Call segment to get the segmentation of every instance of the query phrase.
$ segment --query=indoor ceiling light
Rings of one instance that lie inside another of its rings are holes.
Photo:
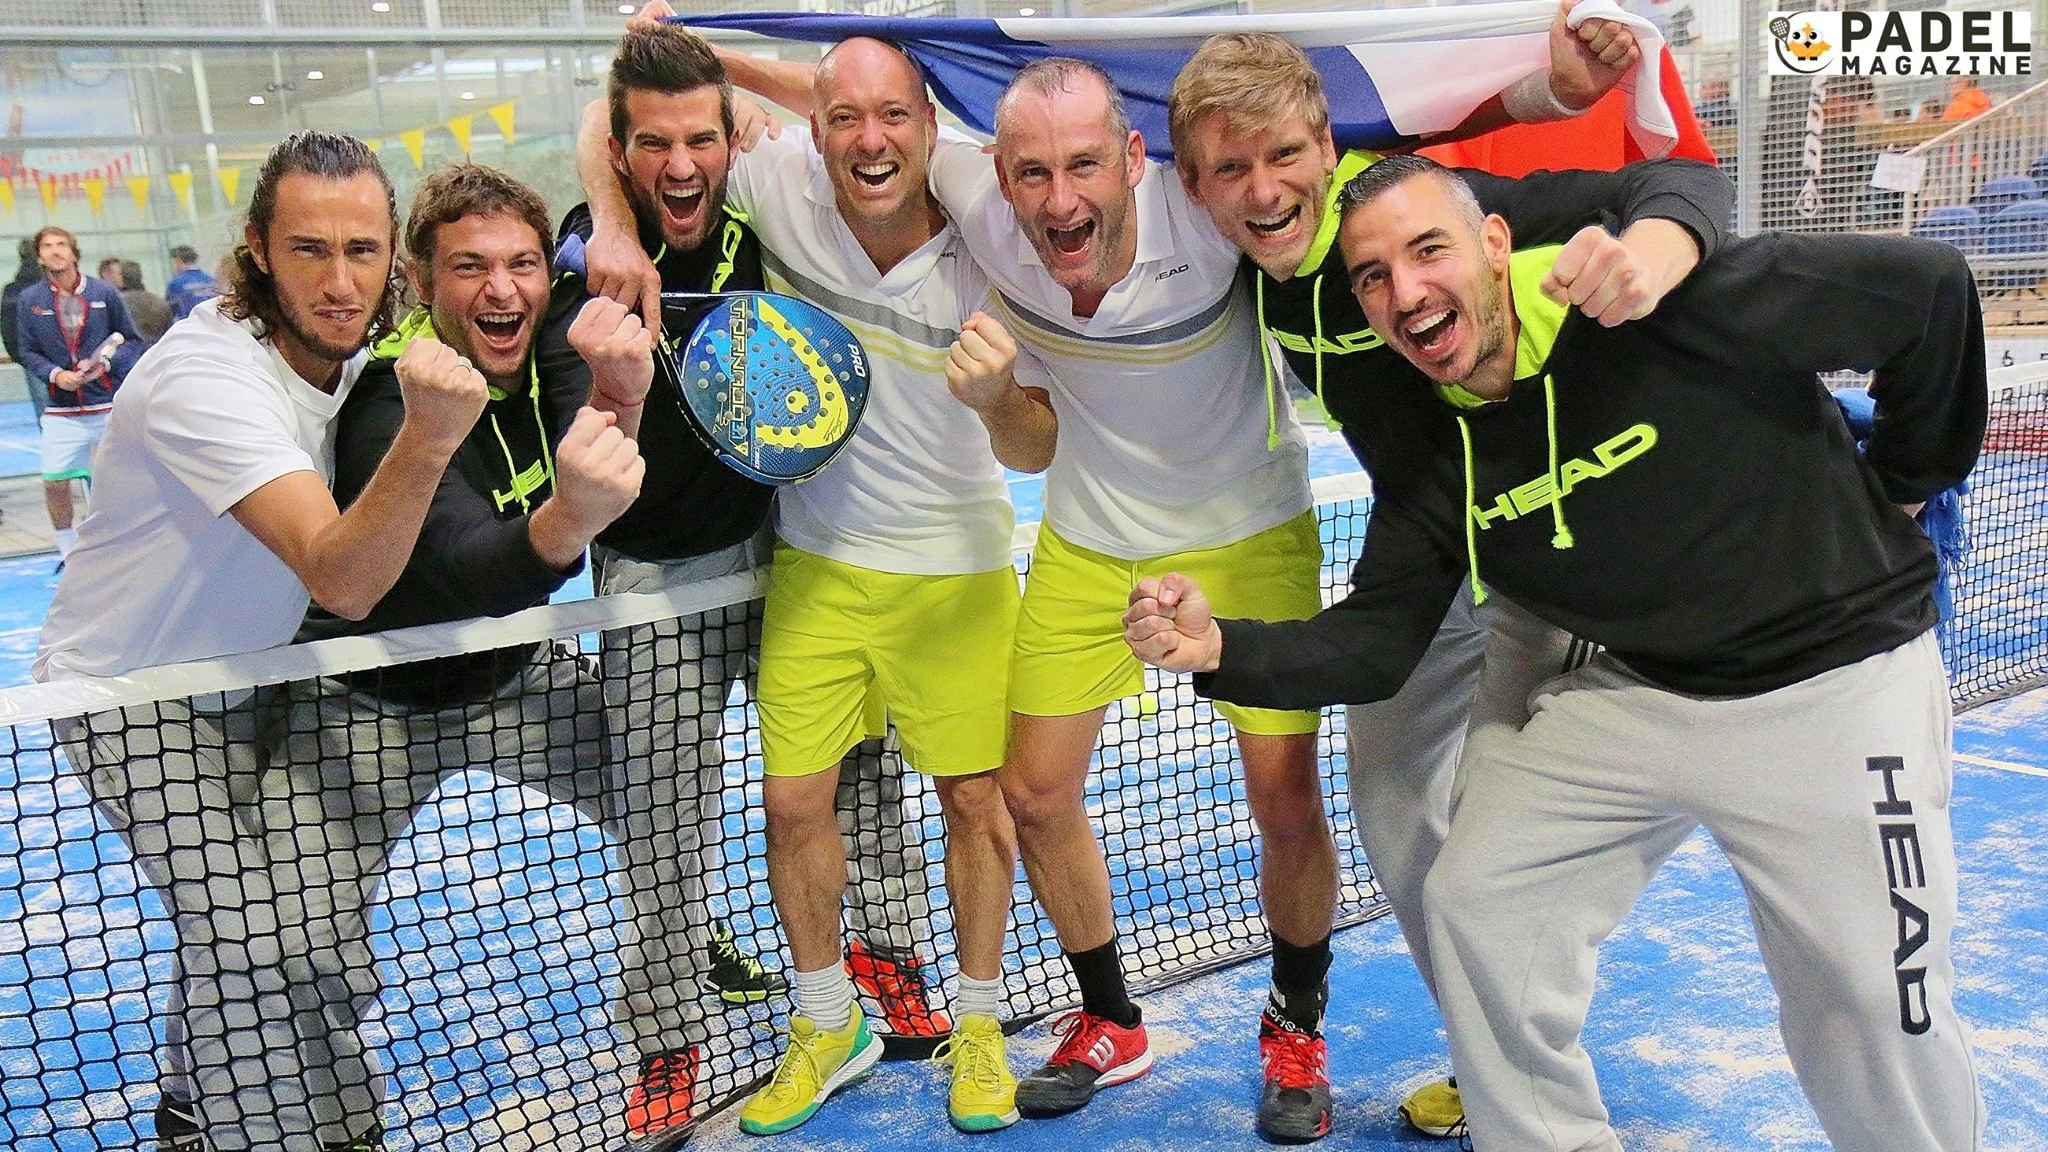
[[[311,80],[324,80],[324,72],[318,69],[310,70],[306,73],[306,79]]]
[[[371,11],[378,13],[388,13],[390,10],[390,4],[384,0],[377,0],[371,6]]]
[[[1027,7],[1023,7],[1019,9],[1019,15],[1028,17],[1036,14],[1035,8]]]
[[[464,91],[460,93],[460,99],[467,101],[475,99],[475,94],[471,91]]]
[[[253,106],[263,106],[266,102],[265,97],[261,95],[252,95],[248,97],[248,103]]]

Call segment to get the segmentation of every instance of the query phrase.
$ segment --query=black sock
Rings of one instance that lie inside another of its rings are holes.
[[[1081,992],[1083,1011],[1107,1019],[1121,1027],[1134,1027],[1141,1018],[1138,1008],[1129,999],[1117,952],[1116,941],[1114,937],[1098,947],[1079,952],[1064,952]]]
[[[1327,975],[1333,959],[1328,935],[1308,946],[1293,945],[1275,934],[1272,938],[1273,946],[1271,1006],[1277,1014],[1303,1031],[1313,1034],[1319,1033],[1328,996]]]

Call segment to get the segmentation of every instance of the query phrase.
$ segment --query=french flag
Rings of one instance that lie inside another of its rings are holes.
[[[1039,58],[1070,55],[1097,63],[1118,83],[1132,119],[1154,157],[1170,157],[1165,100],[1174,78],[1204,38],[1225,32],[1264,31],[1284,36],[1302,48],[1324,77],[1337,146],[1388,149],[1455,126],[1481,103],[1522,77],[1549,67],[1547,31],[1558,9],[1548,0],[1353,12],[1115,18],[930,18],[798,13],[741,13],[681,18],[690,27],[744,31],[787,40],[832,42],[860,35],[894,41],[919,61],[938,100],[971,128],[992,134],[996,99],[1021,67]],[[1662,82],[1637,83],[1646,68],[1640,64],[1603,105],[1618,98],[1630,157],[1671,155],[1683,135],[1698,136],[1680,90],[1676,117]],[[1568,15],[1573,27],[1591,17],[1618,21],[1632,28],[1648,66],[1675,77],[1656,26],[1607,0],[1581,0]],[[1677,150],[1683,155],[1704,151],[1704,142]],[[1582,160],[1551,167],[1585,167]]]

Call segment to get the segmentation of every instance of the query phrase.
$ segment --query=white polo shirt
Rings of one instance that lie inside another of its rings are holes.
[[[203,302],[143,355],[118,392],[96,463],[92,510],[83,521],[44,625],[32,675],[39,681],[79,675],[111,676],[140,668],[269,648],[290,642],[306,614],[311,597],[295,573],[228,513],[230,508],[260,487],[291,472],[310,471],[332,484],[333,420],[365,363],[364,354],[349,360],[332,395],[299,377],[267,341],[257,341],[248,325],[221,316],[217,299]]]
[[[1239,254],[1183,189],[1172,170],[1149,160],[1135,195],[1136,258],[1132,270],[1109,292],[1092,318],[1073,316],[1071,295],[1049,275],[998,187],[993,158],[964,137],[945,136],[932,163],[932,187],[996,289],[997,315],[1049,371],[1060,439],[1046,482],[1046,520],[1065,540],[1119,558],[1140,559],[1227,544],[1287,521],[1310,507],[1306,442],[1284,388],[1276,386],[1277,447],[1268,450],[1268,406],[1258,324],[1248,291],[1237,276]]]
[[[776,531],[793,546],[842,562],[882,571],[921,575],[967,574],[1009,567],[1013,512],[1004,480],[979,417],[950,394],[944,377],[948,352],[967,318],[987,305],[988,284],[950,225],[882,276],[840,216],[824,162],[803,128],[790,128],[738,158],[727,189],[732,204],[745,214],[762,242],[767,287],[808,301],[830,312],[856,335],[870,358],[870,389],[865,413],[843,453],[815,477],[779,491]]]

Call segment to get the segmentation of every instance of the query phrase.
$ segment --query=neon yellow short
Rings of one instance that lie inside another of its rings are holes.
[[[1124,643],[1122,617],[1137,581],[1177,571],[1197,580],[1218,616],[1278,620],[1306,618],[1321,610],[1320,577],[1323,553],[1313,512],[1224,546],[1132,561],[1085,549],[1063,540],[1048,526],[1040,530],[1018,623],[1011,692],[1011,709],[1027,715],[1056,716],[1083,713],[1143,691],[1143,668]],[[1319,730],[1319,713],[1246,708],[1218,702],[1217,709],[1239,731],[1264,735],[1310,733]]]
[[[770,775],[805,776],[835,766],[864,735],[880,734],[868,702],[876,695],[898,729],[907,762],[924,773],[943,776],[981,773],[1001,766],[1007,740],[1009,669],[1020,596],[1014,569],[942,577],[888,573],[836,561],[778,542],[766,596],[758,700],[765,768]]]

